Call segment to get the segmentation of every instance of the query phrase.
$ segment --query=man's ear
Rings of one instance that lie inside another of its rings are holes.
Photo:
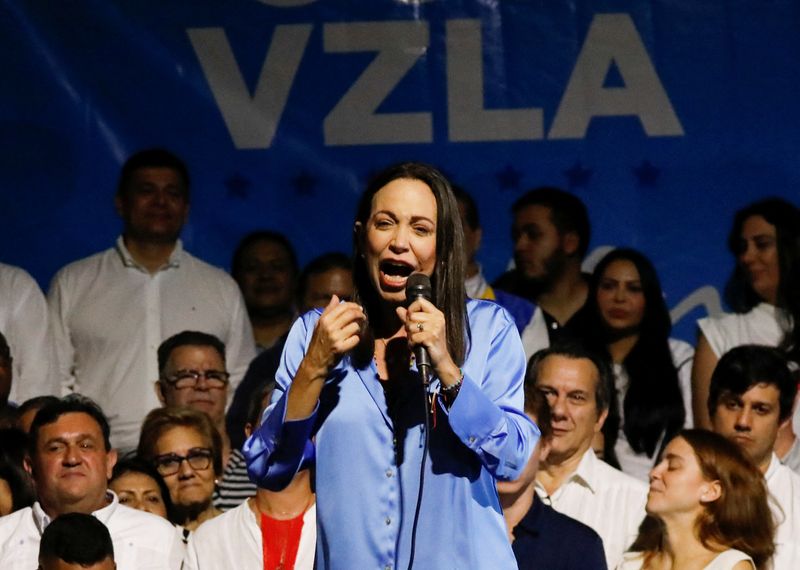
[[[117,450],[113,448],[107,452],[106,464],[107,468],[107,480],[111,479],[113,473],[113,469],[118,461],[118,454]]]
[[[154,388],[157,396],[162,406],[166,406],[166,399],[164,391],[164,387],[163,383],[159,380],[154,382]]]
[[[115,195],[114,202],[116,212],[118,216],[123,217],[123,199],[121,194],[118,191]]]
[[[580,238],[576,232],[572,231],[568,231],[561,236],[561,244],[563,252],[568,256],[572,256],[576,254],[580,246]]]
[[[32,477],[34,477],[34,471],[32,459],[28,453],[26,453],[23,462],[23,466],[26,472]]]
[[[537,445],[538,445],[539,460],[541,464],[542,463],[546,462],[548,456],[552,448],[552,444],[550,438],[547,439],[540,439]]]
[[[722,493],[721,483],[717,480],[715,480],[704,484],[701,491],[700,502],[703,503],[710,503],[719,499]]]
[[[594,431],[595,433],[599,432],[602,428],[608,416],[608,409],[604,409],[599,415],[594,427]]]

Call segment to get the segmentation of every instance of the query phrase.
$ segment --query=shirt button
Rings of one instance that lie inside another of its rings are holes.
[[[384,570],[392,570],[392,565],[390,564],[386,564],[384,568]]]
[[[391,478],[393,474],[393,472],[391,468],[390,468],[386,470],[385,474],[387,478]]]
[[[474,436],[470,436],[468,440],[470,444],[471,443],[473,443],[477,440],[476,439]]]
[[[391,519],[392,518],[388,517],[385,519],[385,523],[387,526],[391,524]]]

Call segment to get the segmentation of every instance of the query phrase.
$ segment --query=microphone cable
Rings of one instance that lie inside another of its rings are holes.
[[[430,382],[428,367],[427,366],[420,368],[420,374],[422,378],[423,387],[424,413],[425,422],[424,426],[423,451],[420,468],[418,494],[416,504],[412,528],[410,554],[407,569],[412,570],[415,555],[417,530],[421,508],[423,494],[425,470],[426,466],[429,446],[430,429],[431,401],[428,396],[428,389]]]

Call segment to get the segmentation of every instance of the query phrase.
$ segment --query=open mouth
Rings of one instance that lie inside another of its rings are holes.
[[[403,287],[409,275],[413,274],[414,268],[408,264],[401,262],[387,260],[380,262],[379,267],[381,278],[384,284],[393,287]]]

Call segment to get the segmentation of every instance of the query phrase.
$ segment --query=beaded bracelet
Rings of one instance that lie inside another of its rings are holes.
[[[464,377],[463,370],[459,369],[460,374],[460,378],[457,382],[450,386],[446,386],[443,384],[440,385],[439,392],[444,396],[451,397],[456,395],[459,391],[463,381]]]

